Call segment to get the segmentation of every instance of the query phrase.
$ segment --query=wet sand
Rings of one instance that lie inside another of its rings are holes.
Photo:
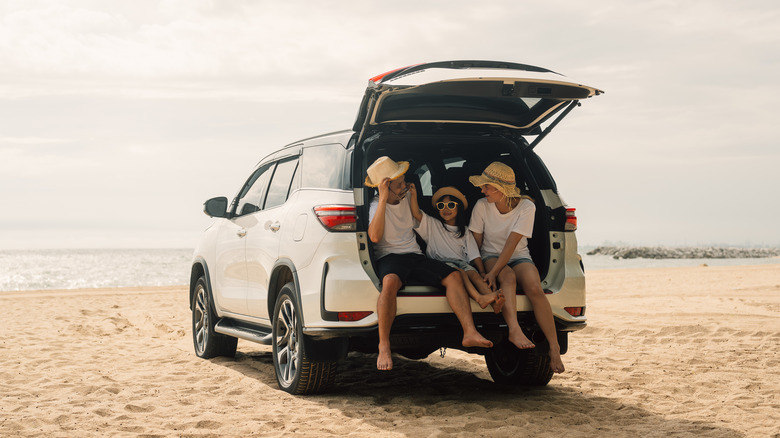
[[[560,436],[691,437],[780,437],[780,265],[735,267],[707,267],[588,271],[588,329],[570,335],[569,352],[563,357],[568,372],[555,376],[547,387],[535,389],[498,387],[490,378],[482,357],[451,350],[417,362],[395,357],[395,369],[388,373],[375,371],[375,355],[353,354],[341,365],[335,391],[322,396],[293,397],[276,388],[269,347],[239,341],[237,358],[202,360],[193,355],[186,287],[105,289],[57,291],[0,292],[0,332],[0,436],[276,436],[473,437]]]

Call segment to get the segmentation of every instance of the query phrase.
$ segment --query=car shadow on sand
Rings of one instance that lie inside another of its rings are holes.
[[[613,397],[596,396],[581,391],[571,383],[558,383],[555,378],[545,387],[508,387],[495,384],[481,365],[463,359],[425,360],[415,361],[394,355],[394,369],[389,372],[376,371],[376,354],[350,353],[348,359],[340,364],[335,384],[329,393],[305,397],[308,402],[317,402],[328,408],[340,410],[343,415],[392,432],[409,436],[425,436],[443,433],[449,436],[621,436],[741,437],[744,433],[709,422],[672,418],[652,412],[642,406],[621,399],[617,394]],[[270,351],[237,352],[235,361],[225,360],[222,364],[278,391]],[[649,399],[646,406],[652,406],[653,401]]]

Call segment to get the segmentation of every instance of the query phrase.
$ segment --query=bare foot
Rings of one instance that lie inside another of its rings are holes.
[[[393,368],[393,364],[391,352],[389,348],[380,347],[378,356],[377,361],[377,370],[388,371]]]
[[[505,297],[503,294],[501,289],[499,289],[496,293],[496,300],[491,304],[493,308],[494,313],[497,314],[501,313],[501,312],[506,301]]]
[[[560,353],[554,352],[551,350],[549,354],[551,359],[550,366],[552,370],[556,373],[563,373],[565,370]]]
[[[535,348],[535,344],[528,339],[522,331],[523,330],[519,329],[514,330],[510,330],[509,337],[509,341],[513,343],[518,349],[530,349]],[[560,354],[559,356],[560,360]]]
[[[491,341],[485,338],[478,332],[474,331],[473,333],[469,334],[464,334],[462,342],[463,347],[479,347],[490,348],[494,345]]]
[[[498,293],[489,293],[491,294],[480,295],[476,300],[479,306],[484,309],[489,305],[493,304],[497,301],[498,297]]]

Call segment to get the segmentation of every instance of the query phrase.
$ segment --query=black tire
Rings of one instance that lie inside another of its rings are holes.
[[[549,355],[541,353],[539,345],[537,348],[520,350],[509,342],[505,341],[489,350],[485,356],[486,365],[491,376],[495,382],[502,385],[521,386],[546,386],[554,375],[551,368]]]
[[[313,362],[307,356],[303,334],[302,322],[300,318],[300,310],[295,292],[294,285],[291,281],[281,289],[274,307],[272,337],[274,369],[279,388],[291,394],[305,395],[321,393],[327,390],[335,379],[336,362]]]
[[[221,356],[234,357],[236,353],[237,343],[237,338],[217,333],[214,329],[217,319],[212,303],[211,295],[207,287],[205,278],[202,275],[197,281],[191,304],[192,314],[192,329],[194,348],[197,356],[206,359]]]

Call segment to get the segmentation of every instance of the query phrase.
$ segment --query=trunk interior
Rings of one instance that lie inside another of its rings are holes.
[[[554,181],[537,155],[530,150],[522,139],[513,139],[497,135],[456,133],[458,135],[394,133],[374,136],[365,140],[362,150],[366,152],[356,154],[356,174],[365,178],[367,167],[380,156],[388,156],[396,161],[410,161],[410,167],[406,174],[406,181],[416,184],[420,208],[431,217],[439,217],[431,203],[432,194],[441,187],[454,186],[466,196],[469,204],[466,214],[470,217],[472,206],[482,195],[479,188],[472,185],[467,178],[472,175],[479,175],[492,161],[500,161],[513,168],[518,186],[523,193],[532,197],[536,205],[536,213],[533,236],[529,241],[529,249],[542,279],[548,272],[550,251],[549,233],[553,228],[563,230],[563,224],[550,218],[566,216],[552,213],[545,204],[540,191],[547,189],[556,190]],[[358,229],[365,232],[368,227],[368,213],[370,201],[377,195],[377,190],[365,187],[362,211],[359,212]],[[424,252],[424,242],[418,238]],[[369,245],[372,262],[373,253]],[[358,184],[363,185],[362,178]]]

